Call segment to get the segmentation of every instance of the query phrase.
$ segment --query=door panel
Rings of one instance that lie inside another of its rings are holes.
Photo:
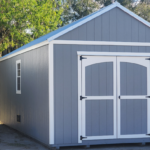
[[[86,135],[89,136],[96,136],[109,135],[113,135],[113,100],[90,100],[86,101]]]
[[[120,79],[121,85],[120,89],[121,95],[147,95],[147,67],[146,67],[138,64],[126,62],[121,62],[120,65]]]
[[[121,135],[136,134],[147,134],[147,100],[145,99],[122,99],[120,105],[122,106],[120,107],[121,113],[121,117],[120,115],[121,121]]]
[[[85,88],[86,96],[112,96],[113,94],[113,62],[104,62],[102,63],[98,63],[85,67],[85,85],[86,83]]]
[[[118,119],[118,137],[121,138],[132,138],[145,137],[149,137],[145,134],[149,133],[149,119],[148,117],[150,112],[149,111],[149,101],[147,97],[145,96],[149,95],[149,65],[149,61],[144,57],[117,57],[117,86],[118,84],[117,92],[118,96],[119,96],[117,101],[118,113],[117,117]]]
[[[81,104],[82,102],[82,136],[87,137],[83,140],[105,139],[117,138],[116,137],[116,57],[112,57],[90,56],[83,56],[83,57],[87,58],[82,60],[82,96],[87,98],[82,99]]]

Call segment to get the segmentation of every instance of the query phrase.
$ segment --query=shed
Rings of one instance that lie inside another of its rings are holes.
[[[4,56],[0,60],[0,120],[5,124],[43,143],[52,147],[87,145],[127,143],[143,143],[150,142],[150,137],[146,134],[150,134],[150,23],[149,23],[116,2],[90,15],[50,33],[39,38]]]

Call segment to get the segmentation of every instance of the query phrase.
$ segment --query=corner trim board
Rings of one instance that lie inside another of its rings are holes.
[[[49,44],[49,144],[54,144],[54,71],[53,64],[54,66],[53,61],[53,44],[51,41]]]

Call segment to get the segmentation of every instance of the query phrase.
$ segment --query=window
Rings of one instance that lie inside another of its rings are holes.
[[[21,60],[17,60],[16,63],[16,94],[21,94]]]

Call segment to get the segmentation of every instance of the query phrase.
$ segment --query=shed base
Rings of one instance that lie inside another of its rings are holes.
[[[150,138],[135,138],[133,139],[111,139],[107,140],[109,139],[105,140],[92,140],[88,141],[88,140],[81,142],[83,143],[78,143],[58,144],[51,145],[49,146],[58,148],[62,147],[73,146],[85,146],[89,145],[87,146],[94,145],[98,145],[113,144],[126,144],[130,143],[128,144],[132,143],[132,144],[136,143],[140,143],[141,145],[145,145],[146,143],[150,143]]]

